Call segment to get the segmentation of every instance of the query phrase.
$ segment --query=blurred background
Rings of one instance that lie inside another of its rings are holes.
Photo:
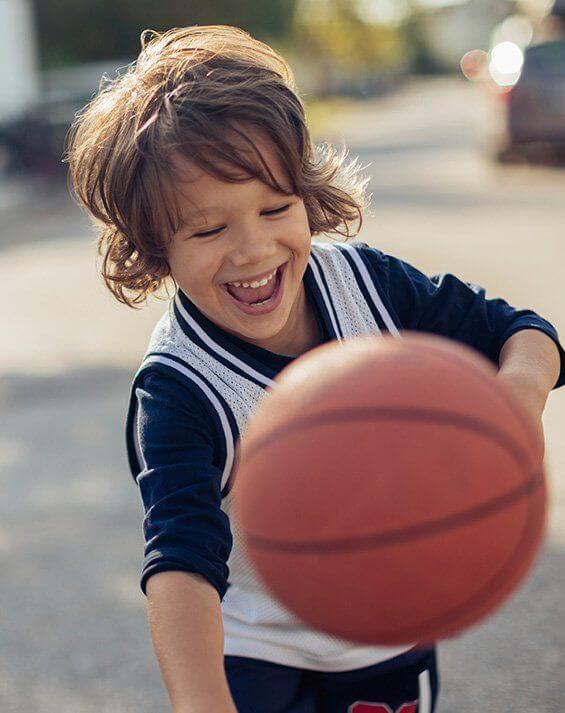
[[[0,283],[4,291],[0,313],[6,332],[0,351],[0,707],[1,713],[153,713],[169,709],[146,623],[146,602],[138,583],[143,554],[142,504],[125,462],[124,425],[129,386],[165,302],[154,298],[138,312],[114,302],[97,274],[95,229],[69,196],[62,156],[66,134],[76,113],[93,97],[103,76],[113,78],[138,56],[141,30],[196,24],[235,24],[282,51],[294,69],[316,141],[345,142],[371,177],[372,203],[359,238],[412,263],[429,274],[446,271],[485,286],[488,294],[537,310],[565,334],[564,237],[565,57],[565,2],[545,0],[121,0],[0,0]],[[565,632],[565,395],[558,391],[550,396],[545,416],[551,507],[546,545],[525,585],[497,614],[479,626],[440,646],[443,691],[438,713],[531,713],[556,713],[563,709]]]

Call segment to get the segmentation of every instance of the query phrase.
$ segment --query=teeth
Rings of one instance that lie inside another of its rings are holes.
[[[246,288],[250,287],[254,289],[264,286],[273,279],[276,274],[278,268],[265,278],[260,281],[254,281],[250,283],[244,282],[232,282],[226,283],[236,287],[242,287]]]

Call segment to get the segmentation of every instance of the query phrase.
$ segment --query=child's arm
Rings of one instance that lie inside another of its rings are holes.
[[[237,713],[229,691],[223,665],[223,631],[219,596],[216,590],[200,575],[177,571],[161,571],[147,581],[148,616],[154,647],[164,681],[168,691],[174,713]]]
[[[197,396],[171,374],[152,371],[135,384],[137,415],[128,421],[128,451],[136,456],[131,460],[145,510],[143,529],[145,540],[145,555],[140,585],[147,597],[148,615],[154,647],[175,713],[234,712],[223,667],[223,632],[220,602],[227,588],[228,569],[227,564],[232,542],[228,517],[221,509],[221,472],[215,460],[214,426]]]
[[[402,329],[428,332],[454,339],[475,348],[497,365],[501,366],[501,353],[503,346],[507,346],[504,367],[504,372],[513,371],[510,381],[517,381],[519,371],[523,380],[525,371],[529,373],[535,381],[527,390],[537,390],[536,383],[543,390],[545,382],[552,374],[531,374],[540,368],[545,369],[545,354],[552,361],[557,350],[560,366],[550,390],[565,385],[565,352],[560,343],[555,328],[531,309],[517,309],[499,297],[487,298],[485,289],[479,285],[462,281],[453,274],[445,273],[429,277],[408,263],[368,246],[361,246],[360,252],[375,280],[375,285],[398,326]],[[514,340],[514,336],[526,331],[528,336]],[[554,349],[543,338],[544,334],[554,345]],[[545,404],[546,394],[537,396]]]
[[[502,381],[531,416],[536,426],[542,445],[544,441],[543,433],[542,416],[549,393],[554,388],[560,373],[560,354],[554,341],[541,331],[528,329],[515,333],[504,343],[500,352],[498,379]]]
[[[560,358],[558,350],[554,341],[540,330],[523,330],[513,334],[504,344],[499,355],[499,371],[498,376],[512,389],[516,396],[532,414],[541,417],[549,394],[556,384],[560,371]]]
[[[505,383],[532,418],[543,445],[543,430],[541,418],[549,392],[565,384],[565,352],[552,325],[530,309],[517,309],[500,298],[487,298],[483,287],[462,281],[450,272],[429,277],[407,262],[360,243],[360,253],[375,281],[375,286],[400,329],[426,331],[448,337],[464,343],[478,350],[499,367],[498,379]]]

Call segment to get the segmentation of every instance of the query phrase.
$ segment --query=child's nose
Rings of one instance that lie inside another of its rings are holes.
[[[276,242],[270,234],[264,228],[248,226],[240,231],[234,236],[231,254],[231,259],[234,265],[241,266],[248,264],[255,264],[259,265],[264,264],[267,259],[276,253]]]

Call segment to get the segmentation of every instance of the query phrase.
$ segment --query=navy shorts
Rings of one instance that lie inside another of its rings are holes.
[[[369,667],[342,672],[320,672],[290,667],[258,659],[234,656],[224,656],[225,670],[232,697],[239,713],[432,713],[435,709],[439,687],[435,649],[428,649],[413,655],[404,655]]]

